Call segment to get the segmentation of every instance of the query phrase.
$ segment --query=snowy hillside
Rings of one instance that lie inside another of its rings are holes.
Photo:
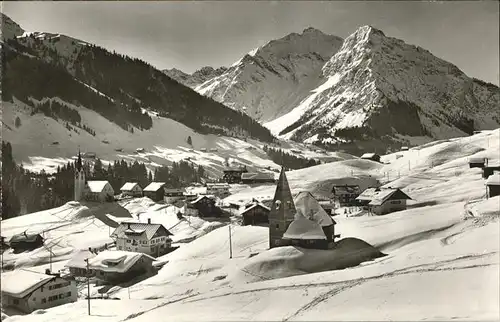
[[[228,106],[245,112],[252,117],[261,121],[269,121],[290,111],[290,107],[296,106],[309,91],[318,86],[320,69],[340,47],[342,43],[342,38],[325,34],[315,28],[307,28],[301,34],[293,33],[279,39],[270,41],[265,45],[253,50],[236,62],[221,74],[210,79],[196,87],[195,90]]]
[[[498,320],[500,316],[499,303],[500,197],[484,198],[484,182],[478,169],[469,169],[467,162],[469,157],[488,157],[491,165],[500,161],[500,130],[482,132],[469,137],[438,141],[403,152],[382,156],[383,164],[359,160],[342,161],[289,172],[287,176],[294,194],[303,188],[318,193],[324,183],[337,181],[377,179],[388,186],[402,188],[414,201],[410,209],[381,216],[335,217],[337,223],[335,233],[341,233],[341,241],[349,247],[328,251],[310,250],[293,247],[284,247],[268,250],[268,229],[264,227],[244,226],[221,227],[209,232],[201,228],[195,240],[184,244],[177,250],[159,259],[167,263],[156,275],[126,289],[115,288],[110,292],[121,300],[92,300],[92,321],[149,321],[167,318],[177,321],[248,321],[283,320],[287,321],[382,320]],[[63,318],[75,321],[89,321],[84,298],[77,302],[25,316],[10,317],[7,321],[57,321]],[[166,224],[175,224],[176,215],[144,198],[120,205],[136,217],[164,218]],[[322,267],[334,258],[333,264],[346,260],[359,259],[362,245],[354,239],[361,239],[388,255],[371,261],[361,260],[361,265],[336,271],[322,271]],[[258,188],[245,190],[230,198],[241,199],[274,194],[272,187],[265,192]],[[2,221],[2,235],[5,226],[12,233],[24,217]],[[47,223],[55,219],[33,214],[33,222]],[[176,234],[190,233],[184,221]],[[82,206],[66,205],[66,218],[77,218],[68,212],[69,208]],[[95,230],[87,235],[97,239],[100,234]],[[210,225],[192,221],[197,228]],[[232,259],[230,259],[229,233],[231,233]]]
[[[448,138],[470,134],[475,130],[492,129],[500,127],[497,109],[500,102],[500,89],[496,86],[468,77],[454,65],[434,56],[428,51],[419,47],[407,44],[401,40],[385,36],[383,32],[368,25],[360,28],[343,42],[342,48],[322,67],[321,83],[287,114],[265,124],[269,128],[276,134],[299,141],[329,143],[348,140],[361,141],[378,140],[390,145],[394,141],[401,141],[401,135],[412,137],[425,137],[437,139]]]

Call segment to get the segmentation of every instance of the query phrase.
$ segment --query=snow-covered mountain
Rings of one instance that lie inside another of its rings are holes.
[[[383,32],[370,26],[365,26],[360,28],[343,42],[342,48],[322,67],[320,84],[288,113],[266,124],[274,133],[296,141],[331,143],[340,140],[374,141],[384,142],[385,147],[401,136],[416,137],[446,138],[470,134],[475,130],[499,128],[500,124],[498,109],[500,98],[499,87],[467,76],[454,65],[435,56],[425,49],[407,44],[401,40],[385,36]]]
[[[221,74],[206,81],[195,88],[198,92],[235,109],[244,111],[253,118],[262,121],[268,121],[287,113],[302,100],[304,96],[318,85],[321,68],[340,47],[342,43],[342,38],[325,34],[315,28],[307,28],[300,34],[292,33],[280,39],[273,40],[262,46],[253,50],[236,62]]]
[[[212,67],[207,66],[200,69],[196,71],[192,74],[188,74],[176,68],[168,69],[163,70],[164,73],[173,79],[184,85],[194,88],[208,80],[215,77],[219,76],[224,73],[228,69],[225,67],[220,67],[216,69]]]

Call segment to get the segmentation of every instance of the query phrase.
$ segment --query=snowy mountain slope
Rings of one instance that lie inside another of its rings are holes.
[[[385,182],[389,172],[387,185],[400,187],[417,201],[433,201],[437,203],[380,216],[336,217],[336,231],[343,238],[361,238],[389,255],[348,269],[306,274],[295,269],[301,260],[320,265],[321,258],[311,262],[315,252],[289,246],[268,251],[268,230],[264,227],[231,225],[233,259],[229,258],[229,227],[221,227],[202,236],[160,259],[167,262],[157,275],[126,289],[113,290],[113,295],[122,299],[117,302],[127,306],[128,321],[148,321],[162,319],[166,316],[175,321],[254,320],[326,320],[496,320],[500,317],[499,302],[500,207],[500,197],[481,199],[484,189],[484,181],[477,169],[468,169],[467,157],[490,157],[490,163],[500,162],[500,130],[483,132],[469,137],[446,140],[429,144],[401,153],[383,156],[384,165],[362,160],[342,161],[286,173],[293,192],[306,187],[312,189],[327,180],[340,180],[353,175],[373,177]],[[88,321],[83,297],[79,302],[47,310],[43,313],[11,318],[7,321],[55,321],[66,313],[76,321]],[[140,217],[141,212],[175,221],[173,213],[163,214],[166,209],[143,198],[121,205]],[[107,307],[103,301],[95,300],[92,307],[95,321],[122,321],[126,315],[116,312],[116,307]],[[259,196],[261,189],[255,188],[239,193],[239,198]],[[448,196],[438,195],[432,178],[440,180],[439,190],[448,192]],[[299,180],[309,181],[301,187]],[[466,213],[474,215],[465,221]],[[401,178],[395,180],[397,171]],[[11,218],[1,223],[11,223]]]
[[[179,122],[151,113],[153,123],[151,129],[131,132],[125,130],[93,111],[81,106],[76,106],[58,99],[81,114],[81,123],[91,126],[96,135],[92,135],[80,128],[74,127],[74,130],[68,130],[62,120],[57,121],[42,114],[32,114],[32,108],[17,100],[13,103],[4,102],[2,112],[2,138],[13,145],[13,156],[16,161],[23,164],[28,170],[54,172],[58,165],[66,164],[77,152],[79,148],[84,152],[94,152],[100,159],[110,162],[123,159],[132,162],[136,160],[145,163],[150,170],[162,165],[166,165],[183,160],[188,160],[194,164],[203,166],[211,176],[221,176],[225,160],[246,165],[250,171],[256,170],[267,171],[268,167],[277,171],[280,167],[272,161],[262,149],[263,143],[249,139],[245,141],[240,139],[222,136],[200,134]],[[287,153],[293,150],[301,151],[303,156],[325,160],[349,159],[353,157],[347,154],[317,152],[307,146],[292,142],[288,143],[283,142],[282,147]],[[15,120],[18,116],[21,126],[15,127]],[[145,152],[135,153],[137,148],[144,148]],[[192,145],[186,143],[189,136],[191,137]],[[200,150],[207,149],[206,153]]]
[[[162,70],[164,73],[173,79],[184,85],[189,87],[194,88],[212,78],[217,77],[224,73],[228,69],[225,67],[220,67],[216,69],[207,66],[200,69],[191,74],[184,73],[184,72],[175,68]]]
[[[268,121],[289,112],[290,108],[298,104],[307,93],[318,85],[318,77],[325,62],[341,47],[342,38],[325,34],[315,28],[307,28],[301,34],[293,33],[279,39],[270,41],[264,46],[254,49],[232,65],[220,75],[210,79],[194,88],[199,92],[235,109],[244,111],[253,118],[262,121]]]
[[[496,86],[468,77],[454,65],[436,57],[426,50],[406,43],[401,40],[385,36],[383,32],[369,26],[364,26],[344,40],[342,47],[322,68],[320,84],[288,113],[265,124],[274,133],[283,137],[300,141],[329,143],[347,140],[365,141],[372,139],[385,141],[386,145],[393,140],[398,140],[397,135],[418,136],[426,136],[437,139],[454,137],[472,133],[475,130],[499,128],[500,122],[497,110],[500,100],[500,89]]]

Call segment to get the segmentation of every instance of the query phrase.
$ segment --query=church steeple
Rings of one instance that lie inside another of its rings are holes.
[[[76,164],[76,169],[78,172],[82,170],[83,166],[82,167],[82,162],[80,150],[78,152],[78,158]]]
[[[282,167],[269,216],[269,238],[270,248],[281,246],[283,245],[282,240],[283,235],[292,221],[293,221],[296,213],[296,209],[294,203],[293,198],[286,175],[284,166]]]

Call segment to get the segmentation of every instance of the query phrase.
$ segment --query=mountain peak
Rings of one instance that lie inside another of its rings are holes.
[[[23,35],[25,31],[20,26],[20,25],[13,21],[11,18],[4,14],[0,12],[0,24],[2,32],[1,37],[3,39],[10,39]]]
[[[313,27],[309,27],[305,29],[304,29],[302,33],[302,35],[304,35],[312,33],[316,33],[325,34],[322,31]]]

